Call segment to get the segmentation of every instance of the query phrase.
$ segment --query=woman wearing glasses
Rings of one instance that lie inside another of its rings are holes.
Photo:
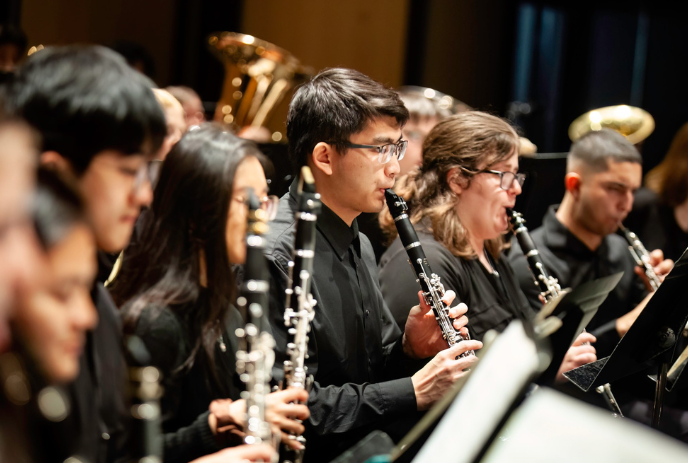
[[[423,144],[423,164],[397,182],[396,191],[409,202],[411,220],[415,225],[422,246],[434,271],[441,277],[445,288],[455,290],[459,301],[467,304],[472,338],[480,340],[489,329],[501,331],[514,319],[528,319],[534,315],[502,251],[505,247],[503,236],[508,227],[507,209],[512,208],[525,180],[524,174],[518,173],[518,136],[510,125],[501,119],[485,113],[474,111],[459,114],[441,122],[430,133]],[[406,252],[397,236],[380,261],[381,288],[389,308],[404,307],[417,299],[418,286],[413,272],[408,268]],[[595,361],[594,347],[578,346],[569,351],[564,368]],[[381,224],[390,236],[396,236],[396,229],[386,209],[381,215]],[[403,328],[407,314],[394,313],[397,323]],[[588,342],[595,339],[586,333],[576,343]]]
[[[267,196],[268,188],[261,162],[263,157],[254,144],[231,135],[218,126],[207,124],[186,134],[172,150],[163,164],[151,208],[151,215],[142,228],[139,245],[125,257],[122,269],[112,288],[116,302],[122,307],[125,331],[140,336],[149,351],[153,364],[162,370],[164,394],[161,400],[165,438],[165,461],[189,461],[225,446],[239,444],[245,404],[238,398],[243,386],[235,372],[235,353],[238,345],[233,331],[245,324],[232,305],[236,296],[236,278],[231,266],[244,263],[247,210],[244,202],[249,188],[262,198],[266,213],[275,215],[276,198]],[[304,391],[289,390],[270,394],[268,419],[281,428],[299,434],[304,427],[293,419],[308,418],[307,406],[289,404],[297,400],[305,402],[308,397]]]

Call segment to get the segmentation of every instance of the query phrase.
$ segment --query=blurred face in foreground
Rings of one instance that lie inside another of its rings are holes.
[[[29,205],[34,183],[36,152],[30,131],[22,125],[11,123],[0,123],[0,353],[9,344],[9,335],[7,320],[11,315],[15,301],[15,294],[19,288],[32,285],[38,276],[40,256],[38,245],[29,216]]]
[[[50,249],[45,255],[46,277],[44,284],[37,288],[21,292],[13,324],[13,329],[47,380],[52,383],[65,383],[73,380],[79,372],[79,358],[84,347],[86,331],[94,328],[97,323],[97,314],[90,295],[90,291],[96,274],[96,250],[94,237],[90,229],[84,224],[75,224],[61,241]]]

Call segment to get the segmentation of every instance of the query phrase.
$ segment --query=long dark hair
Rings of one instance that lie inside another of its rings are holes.
[[[249,156],[264,159],[255,144],[232,135],[220,126],[209,123],[187,133],[172,150],[163,163],[149,214],[141,232],[139,244],[131,252],[126,251],[121,270],[111,289],[116,303],[123,308],[125,331],[133,332],[143,309],[148,306],[160,311],[162,307],[168,307],[184,320],[192,350],[181,368],[191,368],[201,346],[213,366],[215,344],[221,333],[221,323],[235,297],[235,277],[228,258],[225,233],[235,173],[240,163]],[[207,291],[203,290],[200,281],[200,255],[204,253],[207,276]],[[196,304],[203,292],[203,304]]]

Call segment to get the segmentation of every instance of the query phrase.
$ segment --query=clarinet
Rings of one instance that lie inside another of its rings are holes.
[[[546,303],[557,297],[562,290],[557,279],[549,275],[540,257],[540,255],[525,225],[525,220],[521,214],[511,209],[506,209],[513,226],[515,236],[527,260],[529,269],[534,280],[535,285],[540,289],[540,294],[544,302]]]
[[[321,206],[320,195],[316,193],[313,175],[308,167],[303,167],[298,188],[295,238],[292,260],[289,264],[291,285],[286,291],[286,296],[284,320],[287,328],[287,358],[284,362],[284,378],[281,388],[294,387],[310,390],[312,383],[312,376],[308,375],[305,361],[308,357],[308,333],[313,319],[316,302],[312,297],[310,289],[312,278],[315,243],[316,223]],[[287,463],[302,463],[305,449],[295,450],[283,444],[280,450],[280,461]],[[289,438],[297,441],[305,447],[306,438],[290,434]]]
[[[469,340],[470,336],[464,338],[459,331],[454,328],[452,319],[448,314],[449,309],[442,300],[444,293],[444,288],[440,281],[440,277],[432,272],[417,235],[407,213],[408,209],[406,202],[388,188],[385,192],[386,203],[393,218],[402,244],[407,252],[408,260],[417,276],[417,281],[421,288],[424,300],[431,308],[445,340],[450,347],[463,340]],[[470,355],[475,355],[474,351],[470,350],[458,356],[463,357]]]
[[[654,292],[659,288],[661,281],[655,272],[653,267],[650,263],[650,258],[649,253],[646,249],[643,244],[635,233],[627,229],[621,224],[619,224],[619,228],[622,233],[629,244],[628,249],[638,266],[644,269],[644,271]]]
[[[508,208],[507,212],[513,226],[514,233],[523,253],[527,260],[528,266],[535,283],[540,289],[540,294],[544,302],[546,303],[559,296],[562,291],[557,279],[549,275],[540,257],[540,255],[525,225],[525,219],[523,219],[522,214]],[[623,414],[612,392],[610,385],[608,383],[596,388],[596,392],[602,395],[605,402],[612,412],[614,416],[623,417]]]
[[[128,357],[129,395],[131,402],[131,411],[132,419],[129,457],[131,462],[144,463],[163,463],[163,436],[161,426],[160,398],[163,392],[160,383],[161,375],[158,369],[150,365],[150,356],[142,340],[135,336],[128,336],[125,343]]]
[[[265,418],[265,399],[270,390],[271,369],[274,363],[274,340],[270,333],[266,331],[264,313],[268,306],[268,293],[269,289],[267,264],[264,255],[264,240],[262,236],[267,230],[265,219],[265,213],[261,208],[261,203],[253,191],[248,188],[248,221],[246,241],[246,254],[244,279],[240,288],[237,307],[244,317],[246,323],[245,327],[236,330],[237,337],[241,340],[243,349],[237,352],[237,371],[241,379],[246,385],[246,390],[242,392],[242,396],[246,401],[245,444],[274,443],[270,425]]]

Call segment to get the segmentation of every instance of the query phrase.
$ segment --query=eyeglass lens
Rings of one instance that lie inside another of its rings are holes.
[[[392,156],[396,154],[399,161],[402,160],[405,154],[407,145],[407,140],[402,140],[398,143],[394,144],[388,144],[381,147],[379,151],[379,162],[382,164],[386,164],[391,160]]]
[[[505,172],[501,172],[501,182],[500,187],[505,190],[510,189],[513,185],[514,181],[518,181],[519,185],[523,186],[525,179],[525,174],[521,173]]]

